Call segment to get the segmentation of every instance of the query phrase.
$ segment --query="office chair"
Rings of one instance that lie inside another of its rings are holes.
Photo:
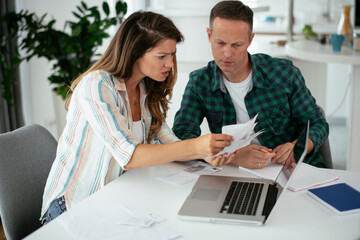
[[[333,166],[331,152],[329,138],[326,138],[326,139],[321,146],[320,145],[319,151],[327,167],[328,168],[333,169]],[[324,118],[326,118],[324,110],[319,106],[318,107]]]
[[[42,202],[42,197],[46,181],[52,164],[56,154],[57,142],[53,136],[44,128],[38,125],[30,125],[15,130],[11,132],[0,134],[0,214],[5,233],[7,240],[12,240],[21,239],[42,226],[39,220]]]

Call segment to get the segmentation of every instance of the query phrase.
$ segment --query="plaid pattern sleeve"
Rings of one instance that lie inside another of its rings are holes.
[[[314,144],[314,151],[308,155],[305,161],[315,166],[326,167],[318,151],[321,145],[327,137],[329,132],[328,124],[317,107],[316,102],[306,85],[300,70],[292,64],[289,60],[273,58],[264,54],[249,55],[252,63],[253,79],[253,89],[245,96],[245,103],[250,119],[259,113],[255,130],[266,130],[258,138],[261,144],[270,148],[301,138],[301,130],[305,128],[307,120],[311,121],[310,138]],[[200,125],[205,117],[209,124],[210,131],[214,133],[220,133],[222,126],[236,123],[235,111],[230,97],[220,77],[220,70],[212,60],[207,66],[191,73],[180,108],[175,117],[173,131],[181,140],[200,136]],[[301,152],[300,143],[295,146],[295,159]]]
[[[306,136],[302,133],[309,119],[311,124],[309,136],[314,144],[314,149],[311,154],[308,154],[305,160],[309,164],[320,167],[326,167],[318,151],[321,145],[328,136],[329,130],[328,125],[317,106],[315,98],[311,94],[299,69],[293,65],[290,60],[273,58],[267,55],[261,54],[256,54],[251,56],[251,60],[253,65],[253,81],[254,87],[248,94],[245,99],[246,106],[250,117],[254,117],[259,112],[258,123],[255,130],[258,131],[264,128],[265,132],[258,137],[260,143],[268,147],[273,148],[279,145],[299,139],[294,149],[295,155],[295,159],[299,159],[303,148],[300,143],[305,142],[300,138]]]

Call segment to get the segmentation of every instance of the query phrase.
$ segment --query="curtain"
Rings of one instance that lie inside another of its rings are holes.
[[[0,87],[1,91],[0,92],[0,133],[11,131],[20,127],[24,125],[24,120],[22,108],[20,87],[19,70],[15,74],[16,79],[15,83],[11,86],[13,95],[13,104],[9,104],[2,96],[3,89]],[[16,11],[15,6],[15,0],[1,0],[1,7],[0,5],[1,16],[5,15],[7,12]],[[5,56],[6,61],[10,61],[13,57],[17,46],[16,40],[5,46],[8,50],[9,55]],[[6,35],[6,27],[4,22],[1,22],[0,27],[0,36]],[[0,74],[0,82],[3,82],[2,74]]]

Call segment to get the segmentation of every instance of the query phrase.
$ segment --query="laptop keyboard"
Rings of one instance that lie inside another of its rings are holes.
[[[262,190],[264,185],[263,183],[259,183],[241,182],[233,181],[230,187],[226,197],[219,213],[237,214],[246,215],[255,215],[259,202]]]

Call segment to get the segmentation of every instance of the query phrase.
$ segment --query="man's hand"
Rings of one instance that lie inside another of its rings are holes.
[[[252,169],[260,169],[266,167],[271,159],[275,156],[275,154],[272,150],[262,146],[258,145],[249,145],[239,149],[235,152],[235,156],[233,158],[230,162],[230,163],[244,167]],[[260,149],[266,150],[264,151],[266,152],[261,151]]]
[[[285,169],[287,169],[294,164],[295,164],[296,167],[296,162],[294,157],[294,153],[293,149],[297,141],[296,139],[295,141],[286,143],[278,146],[272,151],[276,153],[276,155],[270,160],[273,162],[279,163],[285,165]],[[308,139],[307,143],[308,145],[308,149],[307,154],[308,154],[313,150],[314,146],[314,145],[311,139]]]
[[[273,151],[276,155],[270,160],[273,162],[285,165],[286,167],[286,164],[285,164],[287,160],[293,151],[296,141],[292,141],[294,142],[288,142],[284,144],[277,146]],[[295,158],[293,157],[292,157],[293,159]],[[291,164],[287,165],[290,166],[290,165]]]
[[[292,174],[294,170],[297,165],[296,163],[291,163],[291,164],[290,168],[291,166],[290,175],[291,177],[291,173]]]
[[[291,167],[291,174],[293,170],[296,165],[295,159],[294,157],[294,153],[295,152],[291,151],[288,158],[285,162],[284,165],[285,165],[284,167],[286,170],[290,168],[288,167]]]

